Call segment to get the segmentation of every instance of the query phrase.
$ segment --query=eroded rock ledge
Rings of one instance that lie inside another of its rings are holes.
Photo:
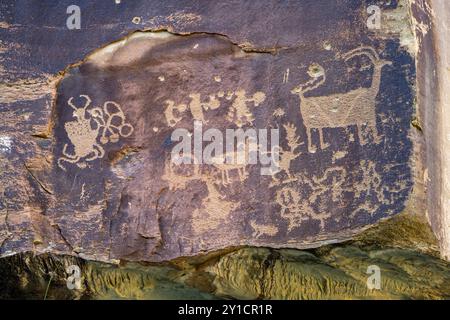
[[[352,242],[327,246],[315,250],[301,251],[292,249],[240,248],[229,249],[191,258],[181,258],[162,264],[144,264],[123,262],[118,266],[86,261],[78,258],[45,254],[37,256],[22,254],[0,260],[2,298],[55,299],[209,299],[222,298],[265,299],[450,299],[450,264],[438,259],[437,243],[426,221],[421,218],[401,215],[365,232]],[[70,264],[81,267],[82,290],[68,290],[66,284],[68,275],[65,270]],[[369,290],[366,284],[369,265],[378,265],[381,271],[381,290]]]

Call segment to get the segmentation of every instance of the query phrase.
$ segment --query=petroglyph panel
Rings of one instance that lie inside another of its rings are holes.
[[[106,182],[95,178],[106,177],[121,186],[121,204],[104,203],[102,216],[110,216],[110,230],[114,235],[111,255],[138,241],[164,257],[170,256],[175,247],[184,255],[234,244],[298,244],[316,239],[333,239],[335,232],[344,229],[353,230],[400,211],[410,191],[410,169],[406,159],[411,147],[407,139],[408,125],[403,119],[411,111],[406,108],[411,97],[398,56],[409,57],[393,42],[334,48],[330,50],[317,49],[313,54],[299,50],[280,51],[276,55],[245,52],[224,37],[204,34],[181,36],[161,32],[133,34],[111,49],[100,51],[89,57],[84,64],[72,70],[60,84],[58,95],[55,157],[59,166],[58,192],[65,196],[80,187],[80,183],[88,181],[93,190],[107,190]],[[261,175],[261,163],[249,163],[249,139],[239,151],[223,154],[234,161],[206,164],[194,156],[196,146],[204,151],[213,140],[196,142],[194,121],[202,121],[202,133],[210,129],[218,130],[225,138],[227,129],[279,129],[280,143],[276,151],[265,145],[265,154],[279,153],[278,169],[267,175]],[[171,152],[177,142],[171,138],[175,129],[185,129],[191,139],[187,163],[178,164],[171,162]],[[101,199],[93,194],[88,200],[92,205]],[[149,252],[132,253],[149,259]],[[126,59],[126,52],[133,52],[133,59]],[[80,106],[74,107],[75,96]],[[114,114],[107,109],[115,106]],[[244,162],[235,161],[240,155]],[[78,182],[67,184],[77,177]]]
[[[243,16],[209,20],[207,12],[195,13],[196,19],[178,20],[158,7],[154,17],[143,17],[125,31],[119,22],[102,31],[109,35],[89,50],[71,58],[70,63],[81,61],[66,69],[54,91],[54,99],[48,101],[47,120],[34,135],[42,139],[43,151],[38,154],[46,163],[46,169],[35,170],[32,162],[24,162],[33,186],[22,189],[24,194],[33,189],[40,205],[16,207],[33,219],[45,221],[34,246],[38,251],[55,250],[93,259],[112,261],[119,259],[156,261],[200,253],[230,246],[247,245],[302,248],[347,238],[381,219],[402,212],[412,190],[410,123],[413,115],[415,60],[395,35],[380,38],[365,25],[366,7],[359,1],[335,1],[332,5],[308,0],[291,7],[281,2],[249,5],[242,12],[257,12],[258,20],[268,17],[270,26],[284,26],[273,34],[252,27],[248,36],[232,28],[244,24]],[[174,139],[174,132],[185,132],[189,142],[180,164],[172,162],[173,151],[182,141]],[[225,148],[229,133],[227,129],[248,134],[231,152]],[[24,240],[11,236],[2,251]],[[322,16],[323,25],[318,28],[312,16]],[[263,161],[279,155],[275,166]],[[254,130],[258,141],[253,141],[249,130]],[[257,162],[253,161],[252,152],[257,153]],[[11,157],[0,149],[0,156]],[[201,123],[201,132],[197,130],[196,123]],[[275,16],[267,9],[278,10]],[[93,43],[86,39],[77,43]],[[265,134],[268,142],[260,142]],[[279,142],[272,134],[279,133]],[[132,10],[134,17],[142,14]],[[35,215],[40,209],[45,215]]]

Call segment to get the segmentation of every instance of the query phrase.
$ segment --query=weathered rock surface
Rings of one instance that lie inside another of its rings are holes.
[[[427,214],[440,243],[442,257],[450,261],[450,207],[449,196],[450,189],[449,176],[450,155],[448,145],[450,128],[447,120],[450,114],[449,93],[448,88],[450,84],[450,51],[447,40],[450,34],[448,26],[450,22],[450,4],[445,1],[434,0],[430,1],[417,1],[411,6],[415,19],[415,32],[418,43],[417,62],[417,101],[419,113],[423,127],[426,146],[422,155],[426,163],[426,167],[423,178],[427,186]]]
[[[164,2],[148,8],[144,2],[113,4],[83,2],[81,30],[67,30],[64,25],[66,7],[62,2],[50,9],[46,3],[37,8],[21,1],[2,3],[2,49],[1,152],[0,254],[4,256],[25,251],[71,254],[94,260],[161,261],[238,245],[305,248],[346,239],[384,218],[400,213],[413,200],[422,199],[424,193],[411,194],[416,176],[423,173],[413,155],[416,132],[412,132],[415,68],[413,37],[409,28],[408,6],[396,1],[382,5],[384,24],[382,29],[368,29],[367,7],[359,1],[342,0],[333,2],[303,1],[294,5],[275,1],[212,4],[200,7],[189,1]],[[175,165],[169,161],[174,145],[170,138],[174,130],[183,128],[192,132],[195,120],[203,121],[203,130],[214,128],[225,134],[225,129],[280,129],[280,171],[261,176],[262,164],[228,165]],[[27,15],[12,15],[19,10]]]

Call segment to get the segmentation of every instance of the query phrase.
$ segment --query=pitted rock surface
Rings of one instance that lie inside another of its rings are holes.
[[[304,1],[293,8],[277,2],[265,1],[276,6],[277,16],[285,16],[285,34],[274,28],[273,34],[249,25],[250,35],[233,28],[248,12],[257,15],[256,20],[263,19],[266,9],[259,11],[260,4],[242,5],[240,14],[211,19],[218,11],[169,14],[161,7],[144,19],[140,31],[124,36],[125,28],[115,25],[94,30],[86,43],[92,47],[91,52],[76,51],[81,62],[68,67],[48,94],[36,99],[7,101],[1,105],[3,113],[16,117],[13,105],[28,109],[30,119],[18,125],[26,129],[28,121],[33,121],[33,142],[16,135],[12,150],[1,153],[6,160],[3,169],[14,167],[10,172],[4,171],[2,255],[29,250],[77,254],[81,257],[109,261],[120,259],[158,261],[193,255],[227,247],[244,245],[305,248],[347,238],[386,217],[400,213],[411,195],[413,180],[411,159],[413,148],[410,132],[414,98],[414,59],[398,34],[382,35],[367,27],[366,7],[358,1],[342,1],[326,6],[320,2]],[[241,144],[244,163],[196,163],[195,148],[204,152],[221,136],[225,139],[227,130],[254,130],[259,140],[266,134],[270,145],[256,145],[260,157],[274,154],[274,129],[279,131],[278,171],[260,162],[247,163],[252,146],[248,139]],[[171,136],[181,130],[189,131],[192,164],[174,164],[170,154],[178,144]],[[196,143],[196,138],[214,128],[216,140]],[[18,130],[6,119],[0,128],[5,137]],[[95,51],[105,40],[105,32],[111,44]],[[52,71],[62,67],[51,60]],[[266,21],[275,24],[273,12]],[[306,20],[296,25],[296,15]],[[397,10],[394,2],[385,10]],[[317,26],[316,19],[327,22]]]

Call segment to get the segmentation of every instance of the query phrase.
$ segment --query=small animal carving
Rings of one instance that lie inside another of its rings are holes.
[[[251,97],[247,97],[245,90],[238,90],[235,92],[236,98],[234,101],[227,114],[227,118],[230,122],[234,122],[238,127],[242,127],[247,124],[252,125],[254,120],[254,116],[247,104],[249,103],[253,103],[255,107],[256,107],[263,103],[266,97],[263,92],[257,92]]]
[[[300,99],[300,110],[306,129],[308,144],[308,150],[312,153],[316,151],[311,139],[312,129],[318,129],[319,133],[320,145],[322,149],[327,148],[329,145],[324,143],[323,132],[323,128],[330,128],[347,127],[352,125],[356,125],[361,145],[366,143],[362,134],[362,127],[367,126],[371,131],[376,143],[380,142],[376,126],[376,98],[379,91],[381,79],[381,71],[384,66],[392,64],[391,62],[381,59],[378,54],[373,48],[363,46],[347,52],[343,57],[345,62],[358,56],[365,56],[369,58],[374,68],[371,86],[367,88],[363,87],[344,93],[335,94],[327,96],[315,96],[305,97],[305,93],[314,90],[326,82],[326,76],[323,67],[317,64],[311,65],[308,74],[312,79],[305,83],[293,89],[291,92],[298,95]]]
[[[133,131],[133,127],[129,124],[125,122],[125,115],[117,103],[110,101],[105,102],[103,109],[97,107],[88,109],[92,101],[87,95],[80,95],[81,98],[85,99],[85,105],[78,109],[73,102],[73,97],[69,98],[68,105],[74,110],[73,116],[76,120],[65,123],[64,127],[68,137],[73,147],[74,154],[69,153],[67,143],[63,145],[62,155],[57,161],[58,166],[63,170],[67,171],[62,162],[77,164],[78,167],[85,168],[87,162],[103,157],[105,153],[104,149],[101,144],[105,144],[109,142],[113,143],[118,141],[120,136],[127,137],[131,135]],[[100,142],[97,141],[100,134]]]
[[[258,238],[262,236],[275,236],[278,232],[278,228],[274,225],[268,225],[258,224],[255,220],[251,220],[250,223],[251,226],[254,231],[252,234],[255,238]]]

